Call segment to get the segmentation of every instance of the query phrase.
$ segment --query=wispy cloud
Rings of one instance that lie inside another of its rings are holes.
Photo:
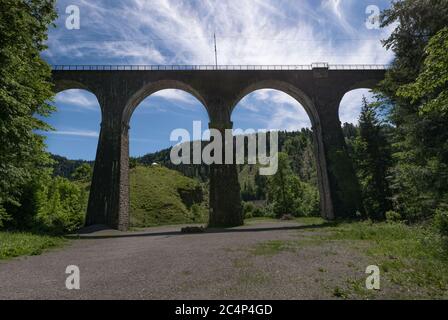
[[[165,89],[157,92],[151,95],[142,101],[139,105],[135,111],[135,114],[153,114],[161,112],[167,112],[175,114],[183,114],[186,112],[190,112],[201,109],[205,112],[203,105],[191,94],[181,90],[173,89]]]
[[[70,4],[79,3],[81,10],[81,29],[71,33],[64,29],[64,15],[58,22],[59,28],[50,34],[48,57],[55,60],[73,59],[78,61],[86,59],[125,63],[168,64],[214,64],[213,40],[212,36],[215,31],[218,39],[218,59],[220,64],[298,64],[325,61],[333,63],[365,63],[388,62],[390,57],[382,46],[379,40],[387,35],[390,30],[375,31],[359,28],[359,20],[363,20],[363,11],[357,13],[361,18],[356,20],[350,13],[355,6],[354,1],[326,0],[321,2],[320,9],[315,3],[311,6],[309,1],[301,0],[282,1],[274,0],[256,1],[252,0],[230,1],[131,0],[118,3],[103,0],[93,3],[85,0],[70,0]],[[347,41],[347,38],[361,38],[368,44],[357,41]],[[59,1],[59,5],[62,9],[68,1]]]
[[[368,101],[371,101],[373,97],[373,93],[367,89],[358,89],[350,92],[345,95],[342,100],[340,104],[339,115],[341,123],[345,123],[346,122],[350,123],[357,124],[362,105],[362,98],[366,97]]]
[[[346,33],[352,35],[352,36],[356,34],[355,28],[348,22],[346,15],[342,7],[343,1],[339,0],[324,0],[321,5],[324,10],[329,10],[330,13],[328,21],[333,24],[339,25]]]
[[[92,110],[99,111],[99,104],[95,96],[91,93],[84,90],[73,89],[71,90],[67,90],[60,93],[56,95],[55,102],[56,105],[67,105],[71,108],[66,108],[75,111],[81,111],[85,110],[92,111]]]
[[[189,104],[194,104],[198,102],[199,101],[190,94],[184,91],[175,89],[168,89],[166,90],[162,90],[157,92],[152,95],[152,97],[157,98],[174,101],[177,102]]]
[[[98,138],[99,135],[98,132],[89,130],[60,130],[56,131],[51,131],[47,133],[53,135],[72,136],[82,137],[93,138]]]
[[[306,112],[301,104],[292,97],[287,94],[277,90],[267,89],[258,90],[242,99],[240,103],[241,108],[248,110],[256,114],[250,117],[254,117],[258,118],[258,121],[263,123],[265,128],[271,130],[289,130],[287,131],[299,130],[305,127],[311,127],[311,122]],[[244,119],[237,119],[240,121]]]

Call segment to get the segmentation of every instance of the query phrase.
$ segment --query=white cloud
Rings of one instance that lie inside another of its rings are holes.
[[[247,102],[247,100],[243,100],[238,103],[242,106],[241,107],[249,111],[256,112],[260,111],[259,110],[259,106],[253,103]]]
[[[390,58],[379,41],[389,30],[384,30],[375,34],[378,39],[372,39],[372,33],[352,25],[349,13],[354,3],[337,0],[323,0],[321,7],[313,8],[305,1],[299,1],[256,0],[224,1],[132,0],[113,5],[103,0],[93,4],[84,0],[78,0],[81,6],[82,22],[80,33],[71,41],[64,40],[68,33],[63,27],[63,19],[60,20],[61,27],[50,35],[50,55],[57,58],[90,56],[101,57],[111,60],[120,59],[121,63],[136,64],[214,64],[213,40],[212,35],[216,31],[218,42],[218,60],[220,64],[307,64],[318,61],[327,61],[331,63],[387,63]],[[352,41],[344,41],[334,42],[332,30],[353,38],[371,38],[367,43]]]
[[[332,17],[336,17],[337,19],[336,23],[338,23],[343,29],[347,33],[352,35],[356,34],[356,32],[354,28],[350,24],[347,20],[346,16],[342,7],[342,1],[340,0],[326,0],[324,1],[323,1],[321,7],[327,10],[329,9],[333,15],[329,17],[329,21],[332,21]]]
[[[192,95],[182,90],[174,89],[167,89],[156,92],[145,99],[139,104],[135,112],[139,114],[152,114],[162,112],[168,112],[178,114],[182,114],[182,111],[195,111],[201,108],[205,111],[205,110],[201,103]],[[160,99],[164,100],[161,103]],[[167,101],[170,106],[167,106]]]
[[[162,90],[155,93],[150,97],[153,97],[160,98],[177,102],[189,104],[193,104],[198,103],[198,100],[190,94],[182,90],[172,89],[168,89],[166,90]]]
[[[262,123],[269,130],[285,130],[290,131],[299,130],[305,127],[311,127],[311,123],[308,115],[300,103],[286,93],[277,90],[267,89],[262,89],[251,93],[241,100],[241,107],[254,112],[255,114],[251,116],[251,120],[256,120]],[[244,119],[237,118],[238,122]]]
[[[362,105],[362,100],[363,96],[367,98],[368,102],[372,100],[373,94],[370,90],[366,89],[357,89],[346,93],[342,100],[340,104],[339,113],[340,120],[342,124],[346,122],[350,123],[357,124]]]
[[[74,129],[76,130],[71,130],[51,131],[47,133],[50,134],[55,135],[72,136],[83,137],[94,138],[98,138],[99,136],[98,132],[89,130],[78,130]]]
[[[100,109],[99,104],[96,98],[93,94],[84,90],[72,89],[61,92],[56,95],[55,104],[58,106],[65,104],[70,106],[66,109],[77,111],[87,110],[92,111],[92,110],[99,111]]]
[[[283,104],[275,105],[274,112],[270,121],[269,121],[267,129],[272,130],[283,130],[292,131],[299,130],[306,127],[311,127],[310,119],[304,109],[297,103],[295,105]]]

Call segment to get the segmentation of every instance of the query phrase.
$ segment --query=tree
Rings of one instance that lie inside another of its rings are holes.
[[[56,17],[53,0],[32,0],[17,1],[8,0],[0,2],[0,133],[2,140],[0,147],[0,207],[20,206],[19,199],[24,185],[31,181],[34,173],[50,163],[49,155],[45,151],[44,138],[34,130],[48,130],[49,126],[36,116],[46,116],[54,109],[47,103],[53,97],[52,86],[50,82],[51,70],[47,63],[40,57],[40,52],[46,48],[44,43],[47,38],[47,28]]]
[[[87,164],[88,163],[84,163],[82,164],[76,168],[72,175],[72,179],[84,182],[90,182],[90,179],[91,181],[93,171],[91,165]]]
[[[413,108],[408,99],[403,100],[396,92],[400,86],[414,81],[418,75],[424,60],[425,48],[430,38],[443,28],[448,25],[448,7],[445,0],[402,0],[400,1],[394,1],[389,9],[384,10],[381,15],[381,27],[387,27],[397,23],[396,27],[389,37],[383,43],[386,48],[394,51],[395,57],[390,70],[386,73],[386,78],[381,87],[381,91],[390,99],[396,103],[391,106],[398,111],[402,108]]]
[[[270,177],[269,182],[269,201],[274,204],[274,211],[277,217],[280,217],[285,214],[294,214],[295,212],[294,204],[300,193],[300,180],[293,172],[291,168],[289,159],[287,154],[279,151],[278,158],[278,170],[276,174]]]
[[[354,153],[356,170],[361,186],[363,198],[364,209],[368,217],[378,220],[384,219],[386,213],[391,207],[389,198],[390,196],[389,185],[387,179],[388,170],[391,165],[391,157],[388,143],[377,118],[375,110],[373,105],[369,105],[365,97],[363,97],[362,104],[362,108],[359,120],[359,135],[355,138],[354,147]]]
[[[401,86],[397,92],[398,96],[406,98],[410,98],[413,103],[417,102],[421,102],[419,114],[423,116],[433,112],[439,116],[445,116],[448,112],[448,53],[448,27],[445,27],[434,36],[430,40],[425,50],[426,57],[423,64],[423,70],[418,76],[415,82]]]
[[[391,171],[392,175],[391,184],[394,208],[408,220],[418,220],[433,215],[435,211],[447,198],[448,157],[446,143],[447,139],[446,124],[448,119],[439,106],[444,106],[446,95],[446,83],[442,76],[447,72],[443,62],[445,56],[443,34],[435,36],[448,25],[448,7],[444,0],[405,0],[394,2],[391,8],[384,11],[381,18],[383,27],[399,22],[398,26],[384,43],[386,48],[394,50],[395,58],[392,65],[380,87],[382,101],[389,120],[395,127],[393,138],[393,156],[395,164]],[[436,37],[432,43],[433,53],[428,47],[431,38]],[[427,112],[437,108],[438,112]],[[424,80],[435,80],[427,83]],[[431,75],[438,78],[431,79]]]

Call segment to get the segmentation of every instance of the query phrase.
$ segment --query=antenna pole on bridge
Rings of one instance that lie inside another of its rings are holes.
[[[214,41],[215,57],[215,64],[217,70],[218,68],[217,52],[216,36],[216,33],[214,33]]]

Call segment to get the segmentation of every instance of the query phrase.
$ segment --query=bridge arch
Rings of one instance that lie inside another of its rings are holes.
[[[263,80],[252,84],[246,87],[237,94],[231,105],[231,113],[242,99],[248,95],[256,91],[264,89],[270,89],[277,90],[286,94],[287,94],[296,100],[299,104],[303,106],[309,117],[313,127],[319,124],[319,116],[315,107],[312,101],[307,94],[306,94],[301,90],[290,83],[278,80]]]
[[[164,90],[171,89],[175,89],[183,91],[188,93],[194,96],[202,105],[206,110],[209,115],[207,105],[207,104],[202,96],[198,91],[188,84],[184,82],[176,80],[160,80],[146,84],[131,96],[127,102],[123,111],[122,117],[123,123],[128,124],[130,120],[133,113],[139,104],[148,97],[157,92]]]
[[[54,79],[54,86],[53,88],[55,96],[63,92],[66,92],[70,90],[80,90],[85,91],[95,96],[96,99],[99,104],[100,109],[101,113],[101,120],[103,119],[104,115],[103,105],[101,102],[100,98],[100,94],[98,93],[94,90],[88,85],[82,81],[75,80],[71,79],[57,78],[59,79]]]
[[[74,152],[82,152],[81,159],[90,161],[95,159],[100,127],[102,118],[101,110],[101,106],[95,94],[88,90],[82,89],[69,89],[61,90],[54,95],[54,99],[50,104],[56,107],[56,110],[50,114],[46,121],[56,130],[43,133],[47,136],[47,146],[51,152],[58,152],[51,149],[56,145],[66,153],[58,154],[67,157],[70,159],[76,159]],[[65,143],[58,143],[58,140],[65,140]],[[89,152],[84,152],[85,148]],[[70,144],[70,148],[66,147]]]
[[[266,89],[273,89],[284,93],[288,95],[298,102],[305,110],[311,122],[313,134],[314,152],[314,156],[316,161],[317,177],[317,181],[320,199],[320,210],[323,217],[333,217],[333,205],[330,196],[330,184],[327,169],[327,164],[324,144],[320,119],[318,111],[310,97],[305,92],[293,85],[287,82],[276,80],[266,80],[264,81],[260,81],[246,87],[237,95],[231,107],[231,115],[237,104],[246,96],[256,91]]]
[[[71,80],[59,79],[55,81],[54,86],[54,93],[57,94],[63,91],[73,89],[80,89],[88,91],[92,93],[93,93],[93,91],[89,89],[87,85],[79,81]]]

